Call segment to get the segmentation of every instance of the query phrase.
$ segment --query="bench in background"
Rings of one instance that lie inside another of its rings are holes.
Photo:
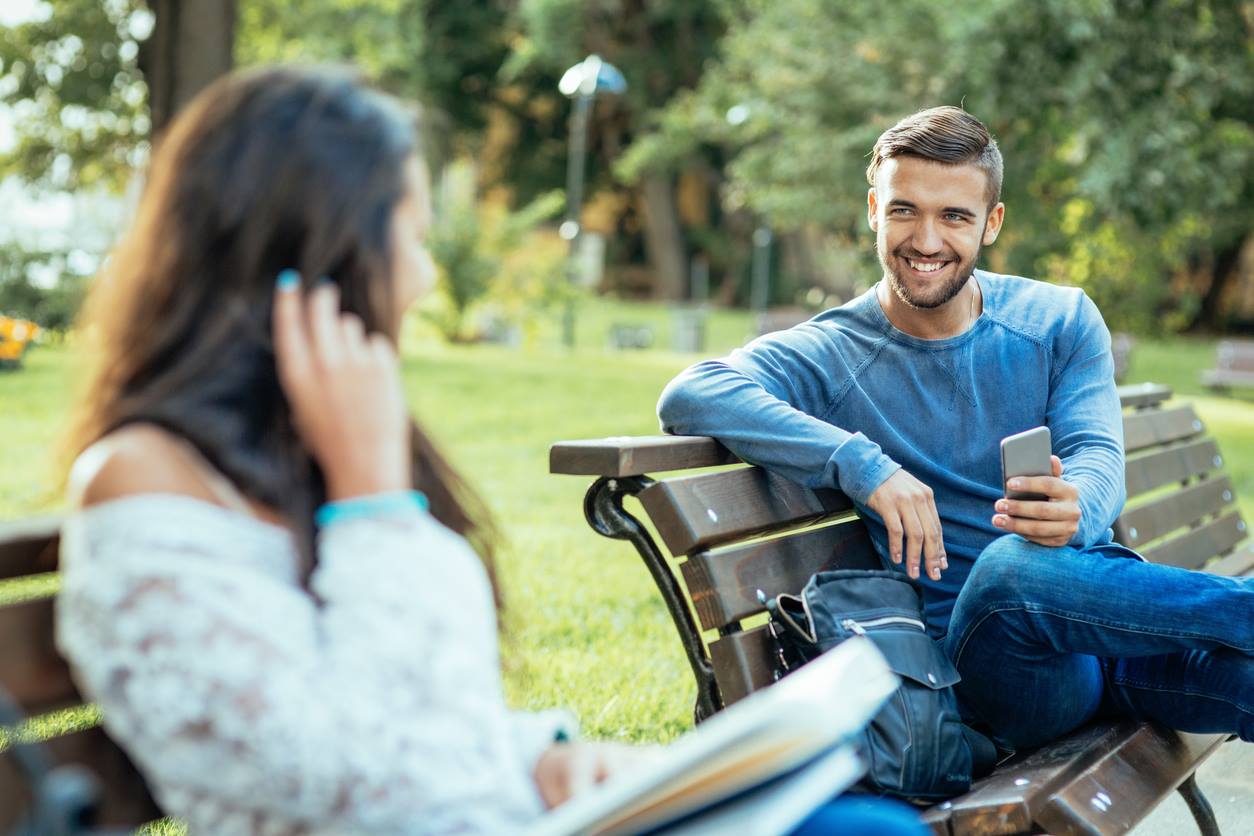
[[[1254,388],[1254,341],[1225,340],[1218,343],[1215,368],[1202,372],[1202,382],[1208,387],[1222,390],[1243,387]]]
[[[880,568],[879,560],[849,498],[836,491],[807,489],[758,467],[747,466],[655,480],[650,474],[732,464],[739,460],[712,438],[654,436],[561,442],[551,447],[550,472],[596,477],[584,500],[585,517],[598,534],[632,541],[652,575],[674,621],[698,686],[694,716],[699,721],[772,681],[771,651],[757,593],[799,592],[813,572],[836,568]],[[968,795],[931,807],[925,818],[938,834],[1063,832],[1124,833],[1173,790],[1180,790],[1204,833],[1218,833],[1210,808],[1193,779],[1194,770],[1225,740],[1222,735],[1179,734],[1147,723],[1096,724],[1007,764],[974,785]],[[1171,390],[1148,384],[1119,389],[1125,412],[1126,479],[1130,501],[1115,526],[1116,538],[1157,562],[1231,575],[1248,573],[1254,565],[1254,555],[1217,447],[1190,404],[1165,406]],[[671,557],[664,555],[648,526],[623,507],[628,496],[636,498]]]

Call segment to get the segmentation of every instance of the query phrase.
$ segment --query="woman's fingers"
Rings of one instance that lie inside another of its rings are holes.
[[[356,314],[346,313],[340,315],[341,338],[344,349],[345,355],[358,364],[369,359],[371,352],[363,321]]]
[[[289,269],[281,272],[277,279],[272,319],[273,337],[277,371],[281,382],[290,398],[295,387],[309,375],[313,362],[306,333],[305,313],[300,288],[300,275],[294,270]]]
[[[309,294],[308,307],[309,329],[320,364],[324,368],[335,368],[345,359],[344,336],[341,327],[341,317],[339,307],[339,287],[330,282],[324,280]]]

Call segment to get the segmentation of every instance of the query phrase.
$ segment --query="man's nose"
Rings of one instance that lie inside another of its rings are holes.
[[[933,221],[925,219],[916,224],[911,243],[915,250],[922,255],[930,255],[939,252],[943,247],[943,241],[939,230]]]

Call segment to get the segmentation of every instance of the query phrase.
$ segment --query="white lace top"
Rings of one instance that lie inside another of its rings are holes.
[[[507,711],[502,696],[494,609],[484,567],[464,540],[421,511],[390,519],[340,521],[321,533],[310,595],[297,581],[297,555],[288,532],[247,515],[188,497],[148,494],[107,502],[71,516],[64,529],[62,547],[63,587],[57,603],[57,639],[85,694],[103,707],[105,727],[144,772],[164,810],[189,822],[191,834],[379,834],[510,833],[535,819],[543,807],[530,776],[535,760],[568,720],[562,713],[529,714]]]

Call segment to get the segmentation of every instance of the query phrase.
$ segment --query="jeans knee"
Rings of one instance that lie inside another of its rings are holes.
[[[994,599],[1004,594],[1013,598],[1012,593],[1023,590],[1025,583],[1043,563],[1043,558],[1048,557],[1052,549],[1031,542],[1014,533],[998,537],[980,553],[965,584]]]

